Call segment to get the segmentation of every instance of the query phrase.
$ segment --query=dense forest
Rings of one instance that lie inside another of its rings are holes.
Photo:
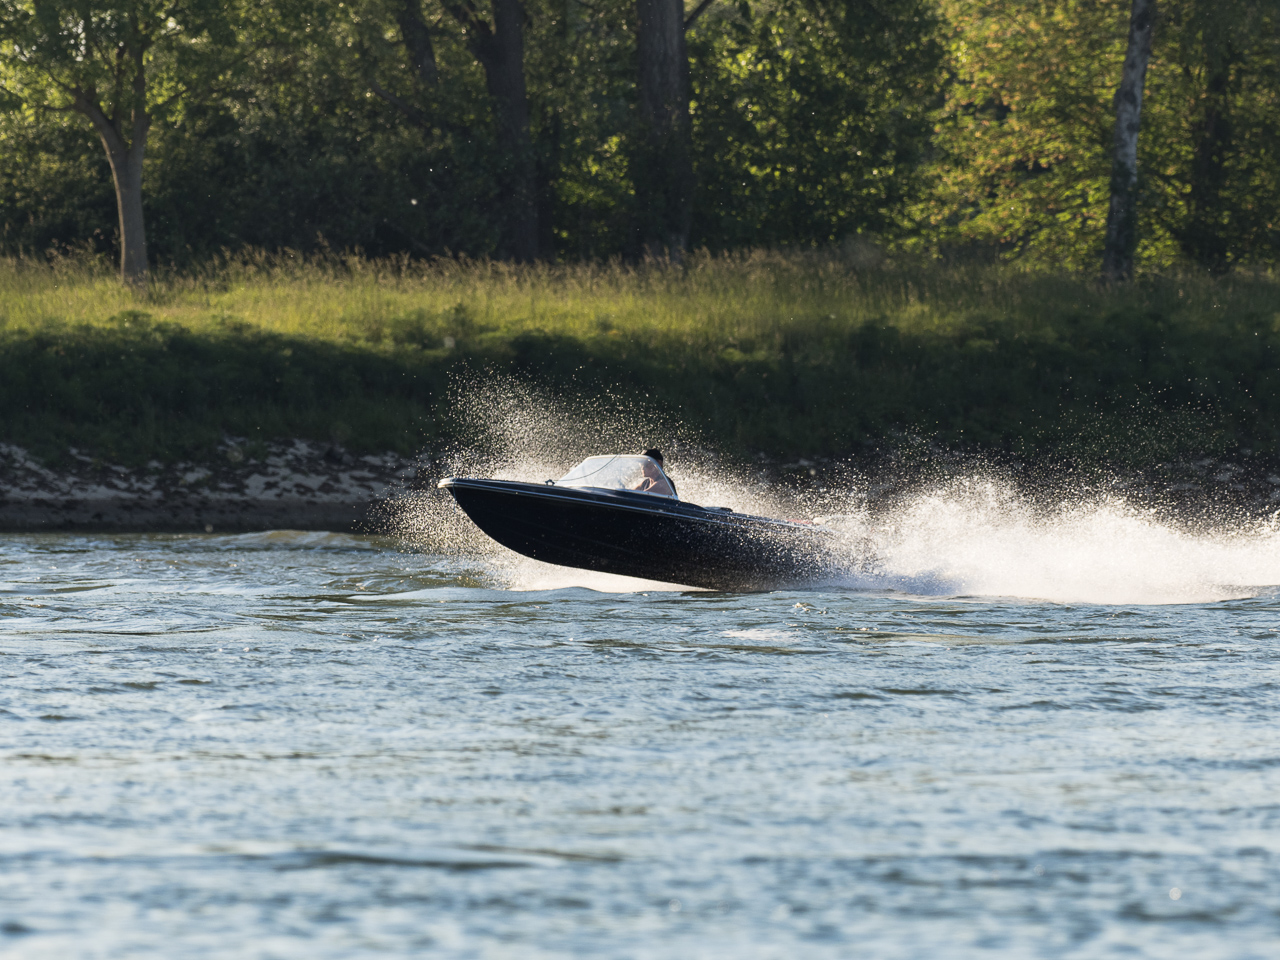
[[[1280,248],[1280,3],[1273,0],[621,0],[0,0],[0,252],[12,256],[87,249],[119,257],[122,233],[137,236],[132,267],[189,265],[230,249],[359,250],[366,254],[548,260],[679,255],[686,250],[876,244],[950,256],[996,257],[1096,272],[1117,187],[1117,115],[1127,77],[1141,111],[1128,214],[1138,270],[1185,266],[1220,273],[1238,265],[1272,265]]]

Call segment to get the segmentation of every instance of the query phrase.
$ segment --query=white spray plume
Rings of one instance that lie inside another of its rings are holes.
[[[881,515],[869,534],[876,544],[880,573],[863,584],[930,594],[1016,597],[1064,602],[1132,605],[1208,602],[1259,595],[1280,583],[1280,525],[1275,517],[1189,530],[1154,508],[1136,505],[1116,495],[1100,494],[1048,503],[1038,502],[1004,482],[985,478],[962,478],[905,498]]]
[[[1152,508],[1136,505],[1115,494],[1076,495],[1048,502],[1019,491],[1011,481],[980,473],[928,486],[875,509],[868,506],[866,483],[851,482],[847,490],[824,489],[805,493],[765,484],[747,469],[727,467],[677,420],[659,414],[648,400],[616,391],[601,402],[563,402],[511,381],[489,379],[458,386],[456,407],[469,444],[434,464],[436,474],[534,481],[557,478],[585,456],[660,446],[668,451],[667,464],[684,500],[759,515],[818,519],[846,536],[851,549],[873,556],[868,572],[814,585],[826,591],[898,591],[916,595],[1007,597],[1071,603],[1124,604],[1202,603],[1258,595],[1280,584],[1280,516],[1190,531]],[[441,490],[426,489],[400,502],[397,527],[427,550],[474,556],[496,581],[514,589],[548,589],[573,586],[612,591],[683,588],[539,563],[502,548],[479,531]]]

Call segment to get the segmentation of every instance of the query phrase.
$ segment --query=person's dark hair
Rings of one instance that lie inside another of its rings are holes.
[[[663,464],[663,455],[660,449],[652,448],[644,451],[642,456],[648,457],[656,461],[661,467]]]

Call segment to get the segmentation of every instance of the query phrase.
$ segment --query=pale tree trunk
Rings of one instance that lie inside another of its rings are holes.
[[[132,111],[130,140],[126,143],[117,118],[109,118],[100,107],[95,90],[76,91],[72,108],[88,117],[99,134],[111,167],[116,193],[120,230],[120,259],[122,281],[132,285],[145,283],[148,269],[142,187],[143,163],[150,118],[145,106],[147,89],[140,56],[138,56],[133,84],[135,103]]]
[[[638,194],[640,239],[647,252],[656,253],[665,248],[667,255],[679,261],[689,242],[695,178],[692,163],[689,65],[685,37],[684,0],[635,0],[639,108],[645,139],[633,177]],[[702,3],[694,15],[700,14],[707,4]]]
[[[119,216],[121,243],[121,276],[126,283],[135,284],[145,283],[148,270],[142,188],[142,176],[144,141],[140,139],[134,141],[126,151],[107,149],[115,186]]]
[[[1109,206],[1102,269],[1104,279],[1116,281],[1131,279],[1137,242],[1137,209],[1138,187],[1137,151],[1145,76],[1151,52],[1156,0],[1132,0],[1127,47],[1120,84],[1113,99],[1116,113]]]

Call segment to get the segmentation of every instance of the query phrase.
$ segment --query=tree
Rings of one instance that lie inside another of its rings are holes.
[[[1223,273],[1235,262],[1257,256],[1275,244],[1276,135],[1275,108],[1280,70],[1280,2],[1270,0],[1164,0],[1161,15],[1161,43],[1179,63],[1178,83],[1165,94],[1182,107],[1177,136],[1186,142],[1186,181],[1176,192],[1153,177],[1152,187],[1163,190],[1161,206],[1178,213],[1167,225],[1186,260],[1213,274]]]
[[[437,42],[457,44],[457,36],[449,36],[440,21],[442,15],[453,21],[466,51],[482,68],[496,123],[497,145],[505,161],[504,186],[509,251],[516,261],[529,262],[544,255],[537,205],[537,165],[530,127],[530,110],[524,63],[524,35],[528,14],[523,0],[490,0],[488,18],[472,0],[440,0],[431,18],[421,0],[374,0],[363,7],[370,16],[363,33],[360,54],[378,51],[362,67],[371,91],[425,132],[459,127],[445,104],[457,98],[457,88],[466,84],[465,75],[442,75],[436,52]],[[401,50],[389,55],[394,58],[406,57],[412,67],[412,93],[399,92],[378,79],[378,60],[388,55],[386,32],[378,29],[387,20],[394,23]]]
[[[943,0],[943,16],[951,35],[946,102],[937,115],[931,197],[915,209],[928,239],[948,247],[970,247],[1057,268],[1095,270],[1106,245],[1116,150],[1116,94],[1123,78],[1132,0]],[[1271,262],[1280,250],[1280,126],[1274,121],[1280,96],[1280,4],[1275,0],[1160,0],[1159,41],[1151,51],[1141,103],[1141,137],[1133,142],[1135,170],[1141,170],[1139,200],[1127,208],[1132,221],[1130,269],[1192,264],[1216,272],[1240,262]],[[1118,210],[1111,223],[1118,229],[1126,222]]]
[[[148,266],[143,197],[144,156],[154,118],[194,92],[204,93],[224,69],[235,34],[226,4],[211,0],[0,0],[0,72],[8,102],[34,112],[75,112],[88,119],[99,136],[112,172],[118,212],[121,277],[130,284],[145,281]]]
[[[685,37],[686,28],[706,9],[711,0],[703,0],[686,23],[683,0],[635,0],[635,17],[638,108],[643,131],[643,145],[636,155],[633,175],[637,191],[640,238],[643,247],[656,253],[665,248],[670,256],[679,260],[688,244],[695,182],[692,159],[689,62]]]
[[[537,171],[529,124],[529,104],[524,71],[524,26],[527,14],[522,0],[491,0],[492,23],[484,19],[470,1],[445,0],[445,8],[464,30],[468,47],[484,67],[487,89],[496,106],[499,138],[511,162],[510,189],[512,251],[516,260],[525,262],[537,259],[541,253],[537,206]]]
[[[693,242],[715,248],[767,245],[817,245],[841,242],[858,233],[889,234],[906,230],[904,214],[909,202],[920,198],[926,185],[921,176],[941,87],[940,65],[943,49],[931,0],[852,2],[848,0],[758,0],[753,4],[715,6],[689,33],[694,92],[693,125],[697,180]]]
[[[1121,78],[1114,97],[1115,119],[1109,205],[1102,263],[1102,275],[1109,280],[1126,280],[1132,277],[1137,238],[1138,172],[1138,143],[1144,87],[1151,50],[1156,11],[1156,0],[1132,0],[1127,45]]]
[[[930,241],[952,249],[971,248],[1076,269],[1094,269],[1103,238],[1108,170],[1106,149],[1115,121],[1107,106],[1117,83],[1112,66],[1123,54],[1123,39],[1114,28],[1118,0],[1080,2],[1066,0],[943,0],[942,15],[949,37],[946,98],[937,116],[933,144],[936,155],[928,199],[917,207],[916,216]]]

